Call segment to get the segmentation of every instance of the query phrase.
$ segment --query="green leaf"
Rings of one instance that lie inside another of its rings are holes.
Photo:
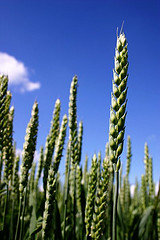
[[[0,189],[0,198],[5,195],[7,190],[6,189],[2,189],[1,191]]]
[[[155,230],[156,222],[155,214],[155,210],[154,206],[149,206],[144,212],[141,219],[139,227],[139,237],[143,239],[143,240],[147,240],[150,239],[150,240],[154,239]]]
[[[42,223],[43,219],[41,216],[37,221],[36,223],[36,227],[35,228],[31,234],[31,236],[33,236],[40,231],[41,231],[42,227]]]

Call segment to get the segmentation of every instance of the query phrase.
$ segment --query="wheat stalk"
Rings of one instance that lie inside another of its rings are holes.
[[[123,150],[124,135],[125,129],[126,107],[127,102],[126,98],[127,92],[127,85],[128,73],[127,75],[128,67],[128,58],[127,41],[124,33],[120,33],[120,34],[117,38],[117,42],[115,52],[115,66],[113,72],[113,91],[111,95],[111,99],[110,120],[109,141],[110,149],[110,159],[113,163],[114,165],[116,182],[115,183],[115,194],[114,198],[113,217],[113,240],[117,240],[117,226],[116,228],[117,211],[118,192],[119,186],[119,171],[121,163],[120,162],[120,156]]]

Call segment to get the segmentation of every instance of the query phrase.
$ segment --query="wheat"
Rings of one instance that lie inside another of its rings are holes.
[[[94,205],[95,195],[96,191],[97,177],[97,161],[96,154],[94,154],[92,161],[92,163],[89,175],[88,190],[87,198],[86,203],[85,214],[86,232],[86,236],[90,236],[91,232],[91,226],[93,217]]]
[[[46,142],[44,157],[44,175],[43,180],[44,196],[45,196],[47,182],[48,174],[49,169],[51,164],[53,152],[54,152],[54,148],[56,139],[58,136],[59,131],[59,127],[60,109],[60,101],[61,100],[57,99],[55,105],[53,113],[53,115],[51,123],[50,131],[47,137]]]
[[[119,189],[119,171],[121,163],[120,162],[120,158],[119,158],[123,150],[124,135],[125,129],[126,107],[127,102],[126,98],[127,92],[127,85],[128,73],[127,75],[128,67],[128,58],[127,41],[124,33],[120,33],[120,34],[117,38],[117,42],[115,52],[115,66],[113,72],[113,91],[111,95],[110,121],[109,139],[110,151],[110,159],[113,163],[115,168],[115,175],[116,179],[115,194],[113,212],[113,240],[117,240],[117,233],[116,229],[117,229],[116,225],[117,213],[118,189]]]
[[[35,102],[32,109],[32,115],[29,123],[26,130],[25,142],[23,146],[22,161],[20,179],[20,187],[19,185],[20,197],[22,198],[23,193],[24,189],[27,185],[28,179],[28,173],[30,168],[31,168],[33,160],[36,147],[37,134],[38,130],[38,104],[39,103]]]

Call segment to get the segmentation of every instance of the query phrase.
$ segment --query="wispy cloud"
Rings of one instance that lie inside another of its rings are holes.
[[[156,141],[157,139],[157,135],[155,134],[153,134],[147,137],[147,141]]]
[[[8,75],[9,79],[9,84],[17,87],[21,92],[30,91],[36,90],[40,88],[40,83],[38,82],[31,82],[29,78],[29,72],[27,68],[24,64],[24,63],[18,60],[13,56],[10,55],[6,53],[0,52],[0,74]]]

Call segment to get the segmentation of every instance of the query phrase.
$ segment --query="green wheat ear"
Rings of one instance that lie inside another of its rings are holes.
[[[28,174],[29,170],[32,166],[32,164],[36,147],[37,134],[38,130],[38,104],[39,103],[35,102],[32,109],[31,118],[26,130],[25,142],[23,147],[22,160],[21,168],[20,181],[19,192],[20,190],[20,195],[21,199],[24,191],[24,189],[27,185],[28,179]]]
[[[82,145],[83,133],[83,124],[81,120],[79,124],[78,139],[78,158],[77,163],[79,164],[81,160]]]
[[[148,171],[149,177],[148,175],[149,185],[149,200],[151,204],[154,194],[154,189],[153,174],[152,163],[152,159],[150,156],[149,161],[149,165],[148,169],[149,167]]]
[[[110,149],[109,153],[110,159],[114,165],[115,175],[115,180],[116,178],[115,185],[114,202],[113,209],[113,228],[112,235],[113,233],[112,239],[115,240],[117,239],[117,208],[119,189],[119,170],[121,165],[120,156],[123,150],[123,147],[125,128],[126,109],[127,101],[126,97],[127,95],[128,63],[128,58],[127,41],[124,33],[120,33],[117,37],[117,42],[115,52],[115,66],[113,72],[113,79],[112,83],[113,89],[111,96],[110,120],[109,139],[109,145]]]
[[[0,75],[0,182],[1,180],[1,175],[3,163],[3,151],[5,139],[5,133],[4,135],[5,129],[5,127],[3,127],[7,124],[5,123],[6,117],[6,105],[7,97],[8,81],[8,77],[3,75]],[[8,113],[7,114],[8,116]]]
[[[130,136],[128,136],[127,141],[127,154],[126,158],[127,156],[126,170],[126,174],[127,180],[130,172],[131,159],[132,155],[131,150],[131,141]]]
[[[47,183],[48,173],[51,163],[54,150],[57,137],[58,137],[59,132],[59,128],[60,108],[61,104],[59,99],[57,99],[55,105],[52,118],[50,129],[50,131],[47,137],[46,141],[44,157],[44,174],[43,181],[44,195],[45,195]]]
[[[103,168],[101,173],[101,177],[99,183],[97,187],[97,190],[95,200],[94,210],[92,223],[91,228],[91,235],[92,239],[96,240],[101,238],[103,231],[103,226],[105,218],[106,209],[107,205],[109,199],[107,199],[109,196],[108,190],[109,186],[110,173],[109,169],[110,167],[109,163],[110,164],[109,160],[106,157],[103,162]]]
[[[111,97],[110,121],[109,141],[110,149],[110,159],[113,163],[117,163],[118,159],[121,154],[123,150],[123,146],[125,127],[126,109],[127,99],[126,101],[127,91],[127,85],[128,73],[127,75],[128,67],[128,56],[127,43],[126,38],[124,33],[121,33],[119,37],[117,37],[117,43],[115,51],[115,67],[113,71],[113,91]]]
[[[146,200],[147,194],[147,189],[145,175],[142,175],[141,178],[141,192],[140,190],[141,194],[141,202],[142,210],[145,210],[147,203],[147,198]]]
[[[78,142],[77,125],[77,108],[76,104],[77,98],[77,90],[78,80],[77,76],[74,76],[72,80],[70,89],[69,106],[69,126],[70,130],[69,133],[70,145],[71,151],[70,149],[71,159],[71,163],[72,161],[73,165],[77,163],[78,163],[79,159],[78,158]],[[80,128],[80,134],[83,130],[82,128],[82,131],[80,126]]]
[[[5,148],[4,146],[5,152],[5,166],[4,173],[5,177],[7,180],[8,183],[10,179],[11,181],[12,176],[13,164],[14,159],[13,158],[13,125],[14,111],[14,107],[12,106],[9,111],[8,114],[7,120],[6,118],[6,125],[7,123],[6,130],[6,134],[5,132],[6,137]],[[8,98],[11,98],[11,94],[10,97]],[[9,101],[10,103],[10,100]]]
[[[144,150],[144,160],[145,170],[145,174],[146,186],[148,186],[149,180],[149,150],[148,145],[149,144],[145,143]]]
[[[51,239],[52,230],[52,226],[53,214],[55,198],[56,188],[56,176],[59,166],[60,161],[62,157],[62,153],[63,151],[66,133],[67,123],[67,115],[64,115],[62,121],[60,130],[58,138],[56,142],[54,155],[53,162],[51,165],[49,170],[47,183],[46,196],[45,207],[43,215],[42,230],[42,239],[45,240],[47,239]]]
[[[89,174],[88,191],[86,203],[85,214],[86,232],[86,236],[89,236],[91,233],[91,227],[93,215],[94,207],[94,203],[96,190],[97,180],[97,161],[96,154],[94,154],[92,161],[91,169]]]

